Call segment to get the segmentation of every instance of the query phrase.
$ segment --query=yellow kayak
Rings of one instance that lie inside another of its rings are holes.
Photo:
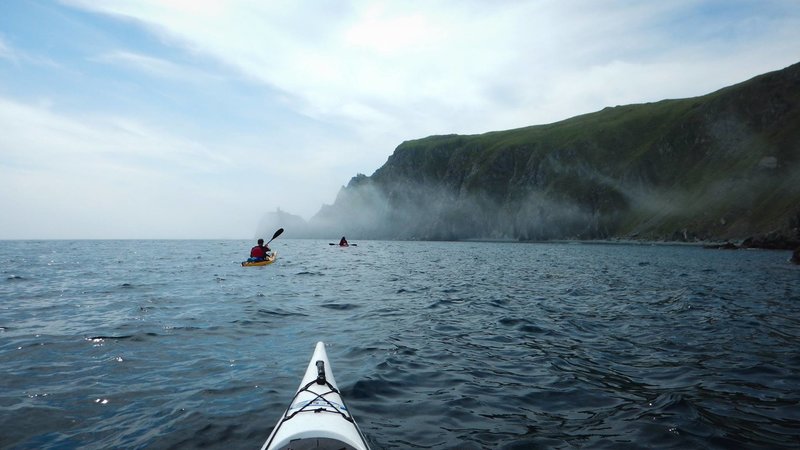
[[[265,266],[271,264],[276,260],[277,256],[277,252],[273,252],[267,259],[259,261],[244,261],[240,264],[244,267],[257,266]]]

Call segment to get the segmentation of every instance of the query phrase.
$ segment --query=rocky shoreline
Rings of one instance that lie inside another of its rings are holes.
[[[779,233],[770,233],[765,235],[749,237],[737,244],[729,240],[719,244],[707,244],[706,248],[737,249],[749,249],[751,248],[777,250],[794,250],[800,247],[800,233],[795,233],[795,236],[789,236]]]
[[[787,250],[793,251],[790,261],[795,264],[800,264],[800,232],[796,232],[794,237],[788,236],[778,233],[770,233],[766,235],[750,237],[737,244],[730,241],[726,241],[722,243],[710,244],[705,244],[703,248],[714,249],[732,250],[745,249]]]

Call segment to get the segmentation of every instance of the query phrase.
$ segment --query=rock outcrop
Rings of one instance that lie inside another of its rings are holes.
[[[749,237],[748,246],[793,246],[800,226],[800,63],[701,97],[613,107],[552,124],[468,136],[456,135],[435,136],[401,143],[385,164],[371,176],[359,175],[341,190],[333,206],[325,206],[309,223],[309,234],[331,227],[361,238],[438,239],[507,239],[514,240],[634,238],[651,240],[741,242]]]

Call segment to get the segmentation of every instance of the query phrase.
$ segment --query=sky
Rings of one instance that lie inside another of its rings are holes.
[[[3,0],[0,9],[0,239],[252,239],[264,213],[278,209],[309,219],[358,173],[372,175],[403,141],[439,134],[473,134],[550,123],[611,106],[697,96],[800,62],[800,0],[484,0],[398,1],[296,0]]]

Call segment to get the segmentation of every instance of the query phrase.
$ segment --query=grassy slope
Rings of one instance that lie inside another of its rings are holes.
[[[368,182],[378,187],[389,197],[390,209],[401,210],[426,202],[423,186],[451,192],[440,214],[432,210],[429,228],[447,225],[453,238],[484,237],[513,220],[517,225],[498,234],[524,238],[537,237],[536,231],[523,230],[528,216],[521,216],[543,198],[547,200],[537,211],[552,210],[554,203],[580,211],[590,223],[584,229],[564,224],[565,237],[604,237],[638,235],[643,237],[672,239],[693,236],[704,238],[739,238],[775,230],[791,232],[792,221],[800,212],[800,64],[701,97],[614,107],[551,124],[468,136],[452,135],[431,137],[404,142]],[[500,205],[495,219],[462,214],[455,209],[469,198],[482,198],[481,206]],[[477,224],[469,230],[446,222],[468,218]]]

